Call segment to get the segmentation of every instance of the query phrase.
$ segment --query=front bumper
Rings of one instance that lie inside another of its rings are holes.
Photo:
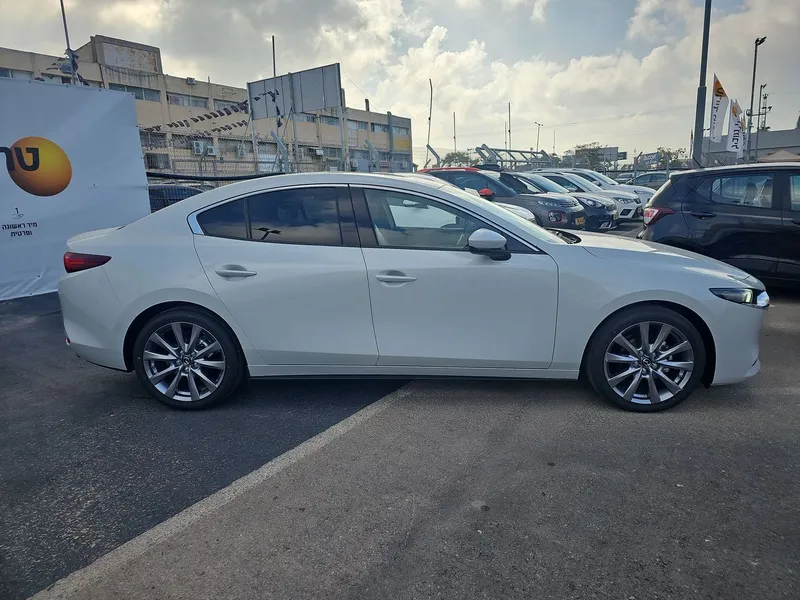
[[[768,309],[764,309],[728,302],[729,305],[714,325],[712,331],[716,352],[716,366],[712,385],[721,385],[741,382],[757,374],[760,368],[760,334],[762,323]]]

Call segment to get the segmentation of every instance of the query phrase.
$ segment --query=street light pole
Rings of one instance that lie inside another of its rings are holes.
[[[753,111],[755,87],[758,52],[758,47],[764,43],[766,39],[766,35],[760,38],[756,38],[754,45],[754,59],[752,79],[751,90],[750,110],[749,111],[747,134],[747,160],[750,161],[751,157],[751,135],[753,115]]]
[[[77,61],[70,45],[64,2],[64,0],[60,0],[60,5],[65,36],[66,46],[66,53],[70,64],[71,72],[71,77],[73,84],[77,84],[78,80],[77,75]]]
[[[536,148],[537,154],[539,151],[539,144],[540,132],[540,128],[544,125],[538,122],[534,122],[537,126],[537,141]]]
[[[710,25],[711,7],[712,0],[706,0],[705,4],[703,33],[699,84],[698,88],[694,132],[694,146],[692,152],[692,156],[697,166],[703,166],[701,161],[702,155],[702,136],[705,113],[706,95],[706,74],[707,68]]]

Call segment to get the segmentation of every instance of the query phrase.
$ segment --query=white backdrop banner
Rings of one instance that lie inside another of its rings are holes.
[[[138,131],[134,98],[131,94],[101,89],[27,81],[0,79],[0,93],[3,109],[0,113],[0,300],[55,291],[60,277],[64,274],[63,261],[66,240],[73,235],[95,229],[124,225],[150,213],[147,184]]]

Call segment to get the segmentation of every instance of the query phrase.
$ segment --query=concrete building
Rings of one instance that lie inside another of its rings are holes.
[[[271,170],[279,149],[269,133],[276,130],[276,119],[255,120],[257,151],[254,153],[249,116],[240,103],[247,100],[247,89],[163,73],[160,48],[95,34],[86,45],[77,48],[79,74],[92,87],[126,91],[134,95],[145,161],[148,169],[181,173],[226,174]],[[412,171],[410,119],[386,113],[371,112],[367,103],[365,109],[344,108],[346,124],[343,137],[338,109],[296,114],[294,127],[285,118],[278,134],[288,147],[293,169],[310,171],[348,168],[353,170]],[[0,77],[43,81],[58,84],[72,84],[72,76],[59,70],[60,57],[0,47]],[[209,118],[209,112],[225,110],[231,114]],[[297,139],[292,138],[296,127]]]
[[[756,132],[751,132],[751,160],[747,161],[747,156],[741,161],[737,161],[735,153],[727,152],[727,135],[723,136],[722,142],[711,142],[709,147],[709,140],[706,136],[703,141],[703,153],[706,160],[705,164],[712,166],[737,164],[737,162],[755,162],[768,155],[781,150],[800,155],[800,126],[794,129],[780,130],[764,130]]]

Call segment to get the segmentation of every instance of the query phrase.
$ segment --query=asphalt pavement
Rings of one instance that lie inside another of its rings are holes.
[[[7,600],[27,597],[92,561],[352,414],[403,384],[397,381],[287,381],[251,383],[242,397],[213,411],[179,412],[160,405],[142,390],[134,375],[107,370],[81,361],[65,344],[57,296],[48,295],[0,303],[0,532],[0,598]]]

